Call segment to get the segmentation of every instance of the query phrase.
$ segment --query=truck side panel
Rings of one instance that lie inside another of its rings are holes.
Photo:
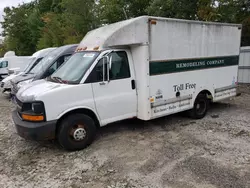
[[[241,31],[239,27],[227,25],[209,24],[205,24],[192,22],[188,22],[165,20],[157,20],[156,24],[150,24],[150,61],[162,60],[179,59],[185,59],[207,57],[230,56],[235,55],[239,55]]]
[[[241,32],[240,28],[236,26],[211,24],[205,24],[189,22],[180,22],[167,20],[156,20],[156,24],[149,24],[150,40],[149,50],[150,56],[149,68],[150,76],[150,97],[151,119],[191,109],[198,94],[203,91],[210,93],[213,101],[218,101],[236,95],[236,87],[238,67],[240,42]]]
[[[190,109],[193,107],[193,104],[198,94],[202,91],[206,90],[210,92],[213,98],[213,101],[218,101],[225,98],[236,95],[235,83],[237,76],[238,65],[234,66],[231,66],[219,68],[205,69],[197,71],[191,71],[175,73],[150,76],[150,94],[153,101],[151,104],[151,118],[155,118],[164,115],[172,114],[178,112]],[[179,97],[176,97],[178,93]],[[228,88],[224,87],[227,86]]]

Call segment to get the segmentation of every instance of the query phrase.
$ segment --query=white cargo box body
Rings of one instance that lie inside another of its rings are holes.
[[[240,46],[241,30],[241,25],[234,25],[210,23],[206,23],[187,21],[161,20],[157,20],[156,24],[150,26],[150,72],[150,95],[154,101],[151,106],[151,117],[156,117],[167,114],[170,114],[192,108],[194,101],[199,93],[207,90],[213,96],[213,102],[236,95],[236,88]]]
[[[130,49],[132,56],[136,79],[138,109],[137,110],[137,117],[144,120],[147,120],[186,110],[193,108],[194,101],[200,92],[208,92],[215,102],[236,95],[236,90],[239,56],[241,32],[241,25],[193,21],[143,16],[99,28],[88,33],[80,44],[79,48],[84,48],[88,50],[92,50],[98,46],[100,50],[113,49]]]

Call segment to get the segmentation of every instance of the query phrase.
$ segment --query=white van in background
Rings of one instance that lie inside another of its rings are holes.
[[[2,88],[2,92],[9,91],[11,90],[11,81],[16,77],[20,75],[28,73],[31,70],[44,58],[47,54],[57,48],[47,48],[38,51],[33,54],[32,57],[34,57],[34,58],[26,67],[23,72],[17,72],[10,75],[3,79],[0,85],[0,88]]]
[[[0,58],[0,80],[2,80],[5,75],[6,77],[5,71],[6,73],[7,68],[5,67],[7,67],[6,62],[3,62],[3,59],[5,58]]]
[[[10,74],[14,74],[12,73],[23,71],[27,66],[35,57],[29,56],[16,56],[14,51],[8,51],[4,56],[1,62],[0,73],[0,77],[5,77]]]

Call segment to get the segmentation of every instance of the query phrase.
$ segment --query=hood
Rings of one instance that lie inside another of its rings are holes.
[[[24,81],[29,80],[35,77],[35,75],[33,74],[24,74],[20,75],[16,77],[12,80],[15,84],[19,84],[17,83]]]
[[[18,76],[24,73],[22,73],[22,72],[18,74],[13,74],[9,76],[2,80],[2,81],[4,84],[4,89],[10,89],[11,88],[11,84],[12,80],[16,78]]]
[[[45,80],[39,80],[30,83],[24,86],[20,89],[16,95],[16,96],[20,101],[25,102],[30,102],[36,100],[37,96],[52,90],[58,88],[58,87],[62,87],[65,85],[59,83],[49,82]]]
[[[18,76],[14,74],[13,74],[9,76],[8,76],[1,81],[5,83],[8,82],[14,78]]]

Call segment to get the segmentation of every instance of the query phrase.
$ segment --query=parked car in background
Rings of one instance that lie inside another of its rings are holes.
[[[75,51],[78,45],[79,44],[70,44],[72,45],[67,45],[59,47],[56,49],[52,51],[44,58],[32,69],[27,73],[16,77],[11,81],[11,95],[15,95],[21,87],[33,81],[43,79],[51,75],[56,70],[66,61],[68,60]]]
[[[26,66],[26,67],[23,72],[17,72],[12,74],[8,76],[4,79],[2,81],[0,87],[2,90],[2,92],[11,91],[11,81],[16,77],[25,74],[29,73],[47,54],[53,50],[57,49],[55,48],[48,48],[37,51],[31,56],[35,58]]]
[[[23,71],[32,60],[35,59],[34,57],[30,56],[16,56],[14,52],[10,51],[6,53],[1,61],[0,74],[0,78],[4,78],[11,74]]]

